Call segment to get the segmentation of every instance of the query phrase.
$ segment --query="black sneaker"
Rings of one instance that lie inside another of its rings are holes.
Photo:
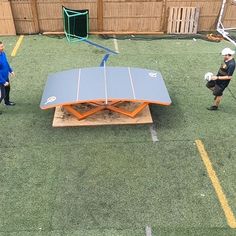
[[[218,106],[212,106],[206,109],[210,110],[217,110],[218,108]]]
[[[16,103],[10,101],[4,104],[7,106],[14,106],[15,104]]]

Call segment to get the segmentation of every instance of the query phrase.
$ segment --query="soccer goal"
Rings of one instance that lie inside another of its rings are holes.
[[[236,24],[235,27],[228,28],[223,25],[223,20],[225,12],[226,4],[227,4],[227,0],[223,0],[222,3],[221,9],[217,25],[217,31],[225,38],[236,46]],[[236,11],[236,0],[228,0],[235,8],[235,13]]]
[[[74,10],[66,8],[63,5],[62,9],[63,13],[64,28],[64,32],[68,41],[73,42],[80,41],[88,38],[89,26],[89,11],[87,10]]]

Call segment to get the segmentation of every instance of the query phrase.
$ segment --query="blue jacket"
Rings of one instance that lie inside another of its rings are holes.
[[[9,81],[9,73],[11,73],[13,71],[8,62],[7,59],[5,52],[1,52],[0,55],[0,84],[5,84],[6,81],[10,82]]]

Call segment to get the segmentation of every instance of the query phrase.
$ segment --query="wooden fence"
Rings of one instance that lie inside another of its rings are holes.
[[[0,35],[15,35],[16,33],[15,27],[14,23],[13,18],[11,7],[11,6],[8,0],[1,0],[0,3]]]
[[[212,31],[216,29],[216,25],[222,2],[222,0],[0,0],[0,34],[8,33],[10,32],[14,33],[11,28],[13,24],[18,34],[30,34],[48,31],[53,32],[63,31],[62,10],[62,6],[74,9],[89,9],[90,16],[90,32],[117,32],[148,33],[167,32],[169,11],[170,7],[195,7],[200,9],[198,27],[198,31]],[[236,5],[232,4],[232,0],[227,0],[224,23],[225,27],[236,27]],[[15,23],[10,25],[6,22],[13,20],[8,14],[11,10],[13,17]],[[8,9],[2,7],[3,4],[8,4]]]

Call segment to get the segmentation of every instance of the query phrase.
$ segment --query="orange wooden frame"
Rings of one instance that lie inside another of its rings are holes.
[[[90,102],[86,104],[91,104],[95,106],[95,107],[87,111],[82,113],[75,108],[74,106],[78,105],[80,104],[64,105],[62,106],[65,110],[73,115],[80,120],[84,119],[94,114],[103,110],[110,110],[127,116],[133,118],[139,113],[147,106],[150,104],[148,102],[144,102],[140,104],[132,111],[128,111],[122,108],[118,107],[115,106],[118,104],[120,104],[124,102],[125,101],[109,101],[107,104],[103,102],[99,102],[93,101],[95,102]]]

